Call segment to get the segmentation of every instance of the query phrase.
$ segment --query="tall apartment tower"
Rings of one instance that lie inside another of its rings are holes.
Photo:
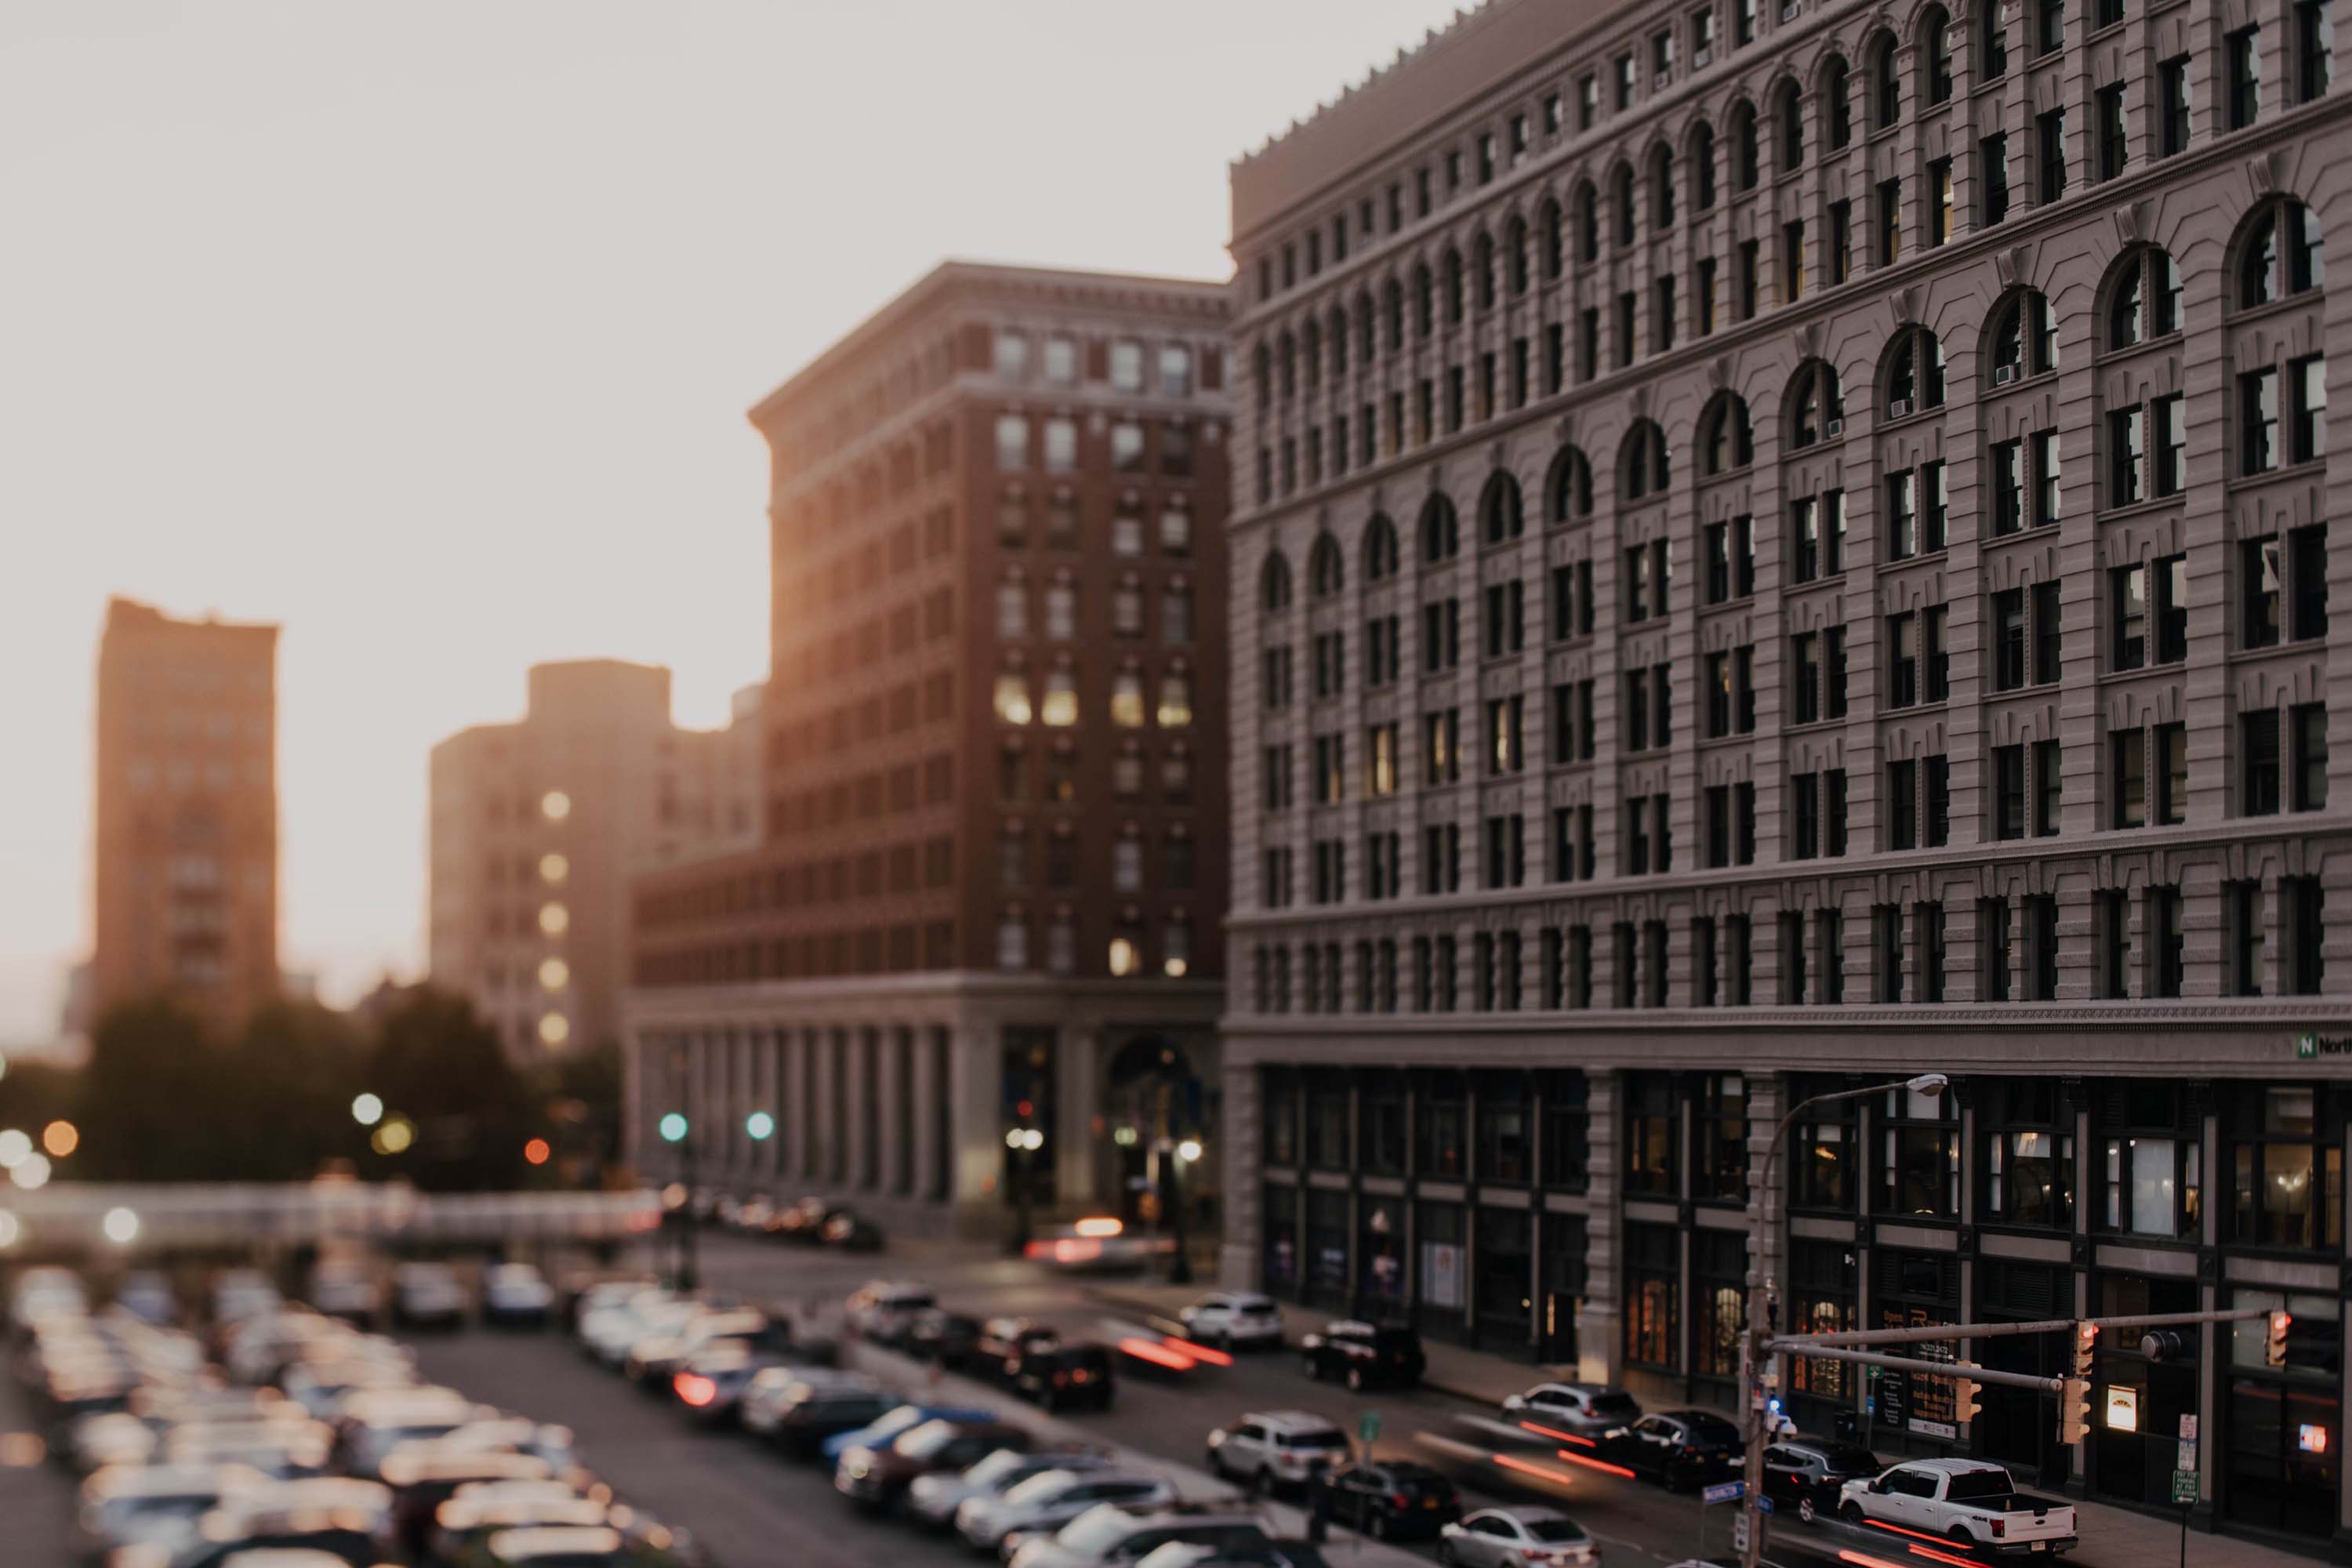
[[[2352,782],[2330,748],[2352,558],[2327,537],[2352,462],[2326,433],[2330,344],[2352,309],[2320,264],[2324,235],[2352,233],[2352,103],[2333,91],[2327,5],[1911,4],[1494,0],[1233,168],[1238,475],[1231,554],[1235,895],[1224,1104],[1228,1279],[1570,1369],[1655,1399],[1730,1407],[1748,1289],[1770,1280],[1781,1325],[1804,1330],[2279,1303],[2333,1321],[2346,1305],[2345,1158],[2352,1133]],[[1809,1431],[1851,1418],[1881,1453],[1980,1453],[2110,1500],[2168,1503],[2142,1441],[2204,1411],[2203,1491],[2222,1528],[2332,1539],[2349,1523],[2336,1361],[2271,1369],[2248,1337],[2206,1330],[2190,1363],[2102,1345],[2098,1431],[2061,1446],[2053,1400],[1994,1388],[1963,1424],[1950,1382],[1801,1364],[1784,1386]],[[1935,1069],[1949,1092],[1870,1092],[1801,1117],[1781,1153],[1786,1199],[1750,1256],[1760,1167],[1790,1107]],[[1979,1345],[1996,1364],[2057,1365],[2029,1338]]]
[[[628,946],[629,879],[638,872],[757,843],[758,688],[738,692],[728,730],[685,731],[672,723],[670,670],[612,659],[537,665],[529,671],[528,711],[520,721],[468,728],[436,745],[431,760],[430,974],[435,984],[468,996],[522,1058],[615,1040]]]
[[[151,996],[171,995],[189,1004],[215,1029],[231,1030],[278,991],[278,831],[275,771],[276,626],[175,620],[147,605],[117,597],[110,602],[98,659],[95,903],[96,942],[85,1013],[93,1026],[113,1007]]]
[[[833,1191],[910,1223],[994,1228],[1024,1181],[1035,1205],[1148,1209],[1131,1180],[1174,1195],[1173,1149],[1214,1129],[1225,877],[1224,563],[1227,289],[1213,283],[949,262],[880,310],[751,411],[773,455],[771,527],[773,585],[762,844],[754,855],[640,879],[630,1026],[635,1147],[658,1173],[669,1158],[649,1131],[666,1111],[688,1110],[709,1179],[782,1192]],[[751,1139],[743,1119],[756,1110],[777,1119],[772,1138]]]

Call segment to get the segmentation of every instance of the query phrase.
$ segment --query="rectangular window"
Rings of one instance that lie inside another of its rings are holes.
[[[1992,753],[1994,782],[1994,837],[1999,840],[2017,839],[2025,837],[2026,778],[2026,749],[2021,744],[1995,747]]]
[[[1717,326],[1717,266],[1714,257],[1703,257],[1696,262],[1693,295],[1696,333],[1702,337],[1711,335]]]
[[[2010,205],[2008,159],[2005,133],[1996,133],[1980,139],[1979,152],[1979,171],[1982,182],[1984,222],[1989,226],[2000,223],[2008,216]]]
[[[2188,146],[2190,123],[2189,57],[2183,55],[2160,61],[2158,68],[2159,121],[2158,141],[2160,157],[2170,157],[2184,152]]]
[[[2030,602],[2033,651],[2033,679],[2035,684],[2054,684],[2060,678],[2061,658],[2060,584],[2053,581],[2032,584]]]
[[[1990,450],[1990,485],[1992,491],[1994,535],[1999,536],[2018,532],[2024,525],[2023,443],[2018,439],[1995,444]]]
[[[2037,55],[2045,55],[2062,48],[2064,43],[2064,0],[2037,0],[2037,23],[2035,39]]]
[[[2284,941],[2287,972],[2283,978],[2283,990],[2291,994],[2320,994],[2324,981],[2324,889],[2318,879],[2310,877],[2282,878],[2281,887],[2284,923]]]
[[[2110,826],[2117,830],[2141,827],[2147,823],[2146,731],[2137,727],[2111,731],[2108,739],[2112,773],[2112,809]]]
[[[1897,560],[1907,559],[1918,553],[1916,495],[1916,474],[1912,470],[1906,469],[1889,476],[1887,482],[1887,535],[1890,558]]]
[[[2279,711],[2273,708],[2243,712],[2240,717],[2240,764],[2241,770],[2240,815],[2243,816],[2275,815],[2281,808]]]
[[[2332,0],[2299,0],[2295,9],[2297,37],[2299,101],[2309,102],[2326,94],[2332,83]]]
[[[2188,763],[2185,724],[2177,722],[2156,725],[2153,731],[2155,765],[2152,820],[2160,825],[2179,825],[2185,821],[2187,802]]]
[[[1781,233],[1780,272],[1783,303],[1794,303],[1803,297],[1805,283],[1805,246],[1803,223],[1800,220],[1783,224]]]
[[[1927,166],[1927,245],[1931,247],[1943,246],[1954,233],[1954,184],[1951,160],[1948,157],[1932,161]]]
[[[1919,470],[1919,537],[1921,553],[1931,553],[1942,551],[1948,546],[1949,500],[1945,462],[1938,460],[1924,464]]]
[[[2061,472],[2057,433],[2054,429],[2034,433],[2030,438],[2034,507],[2031,521],[2034,527],[2053,526],[2059,521],[2061,500]]]
[[[2125,85],[2119,82],[2097,89],[2095,103],[2095,128],[2099,177],[2101,181],[2113,180],[2125,171],[2127,154],[2126,122]]]
[[[2188,647],[2188,605],[2189,593],[2185,553],[2158,559],[2152,565],[2154,597],[2155,662],[2163,664],[2185,662]]]
[[[1899,179],[1881,181],[1876,187],[1875,209],[1878,233],[1877,265],[1883,267],[1891,265],[1900,258],[1902,242],[1901,184]]]
[[[1792,859],[1819,858],[1821,839],[1819,773],[1808,773],[1790,775],[1790,787],[1793,807],[1793,831]]]
[[[2117,671],[2141,668],[2147,663],[2148,639],[2147,566],[2136,565],[2111,570],[2111,618],[2115,633],[2109,668]]]
[[[2283,561],[2281,542],[2275,534],[2241,543],[2241,592],[2242,612],[2240,645],[2243,649],[2273,647],[2280,641],[2282,628]]]
[[[1979,899],[1977,907],[1982,994],[1985,1000],[2002,1003],[2011,999],[2011,952],[2012,941],[2011,910],[2005,899]]]
[[[2137,405],[2110,411],[2106,416],[2109,466],[2107,505],[2111,508],[2127,507],[2142,500],[2145,466],[2143,408]]]
[[[2024,592],[2019,589],[1998,591],[1993,596],[1994,687],[1996,690],[2016,690],[2026,684],[2027,657],[2027,629]]]
[[[1887,809],[1888,847],[1892,850],[1906,850],[1917,847],[1917,763],[1911,759],[1888,763],[1888,803]]]
[[[2298,704],[2290,710],[2290,807],[2295,811],[2325,810],[2328,795],[2327,713],[2325,703]]]
[[[2249,26],[2230,33],[2225,39],[2227,128],[2235,132],[2255,124],[2260,113],[2262,67],[2259,26]]]
[[[2327,591],[2326,524],[2316,524],[2295,529],[2288,532],[2288,636],[2298,641],[2325,636],[2328,628]]]
[[[2037,117],[2039,163],[2039,201],[2045,205],[2058,201],[2064,195],[2067,184],[2064,110],[2060,109],[2043,112]]]
[[[1760,302],[1760,282],[1759,241],[1751,239],[1740,242],[1737,251],[1737,301],[1740,320],[1751,320],[1759,312]]]
[[[2287,368],[2292,397],[2292,422],[2289,445],[2289,461],[2299,464],[2319,460],[2326,454],[2326,395],[2325,357],[2310,356],[2292,362]]]
[[[2063,788],[2060,742],[2053,738],[2033,742],[2031,755],[2034,782],[2034,807],[2032,831],[2036,837],[2054,836],[2060,831]]]
[[[1829,270],[1829,282],[1833,286],[1846,282],[1851,278],[1851,202],[1841,200],[1830,204]]]
[[[2156,399],[2151,405],[2154,446],[2156,458],[2153,478],[2154,493],[2161,498],[2179,494],[2185,487],[2185,450],[2186,444],[2185,395],[2175,394]]]

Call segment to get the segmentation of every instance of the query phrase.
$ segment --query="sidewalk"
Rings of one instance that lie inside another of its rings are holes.
[[[2105,1503],[2075,1500],[2082,1550],[2060,1561],[2087,1568],[2151,1568],[2178,1562],[2183,1553],[2179,1518],[2167,1520]],[[1546,1366],[1425,1340],[1425,1386],[1487,1408],[1540,1381],[1573,1379],[1576,1368]],[[2186,1556],[2197,1568],[2304,1568],[2329,1559],[2319,1542],[2307,1556],[2191,1528]],[[1108,1307],[1173,1319],[1181,1307],[1200,1298],[1209,1285],[1174,1286],[1141,1278],[1087,1287],[1085,1294]],[[1286,1312],[1295,1319],[1300,1309],[1286,1304]]]

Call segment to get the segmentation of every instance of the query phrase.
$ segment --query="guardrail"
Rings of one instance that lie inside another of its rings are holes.
[[[354,1241],[417,1244],[509,1241],[624,1241],[657,1229],[663,1207],[656,1191],[429,1194],[402,1184],[329,1182],[306,1184],[97,1184],[65,1183],[0,1195],[0,1246],[14,1251],[83,1248],[141,1251]]]

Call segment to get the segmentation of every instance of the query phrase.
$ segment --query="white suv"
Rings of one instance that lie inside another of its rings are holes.
[[[1268,1495],[1286,1486],[1306,1487],[1318,1473],[1349,1458],[1352,1445],[1343,1429],[1328,1418],[1308,1411],[1287,1410],[1245,1414],[1238,1421],[1212,1432],[1208,1439],[1206,1459],[1210,1471],[1223,1479],[1244,1480]]]
[[[1181,1317],[1192,1339],[1230,1350],[1244,1347],[1280,1346],[1283,1336],[1282,1315],[1276,1302],[1262,1294],[1215,1292],[1181,1310]]]

